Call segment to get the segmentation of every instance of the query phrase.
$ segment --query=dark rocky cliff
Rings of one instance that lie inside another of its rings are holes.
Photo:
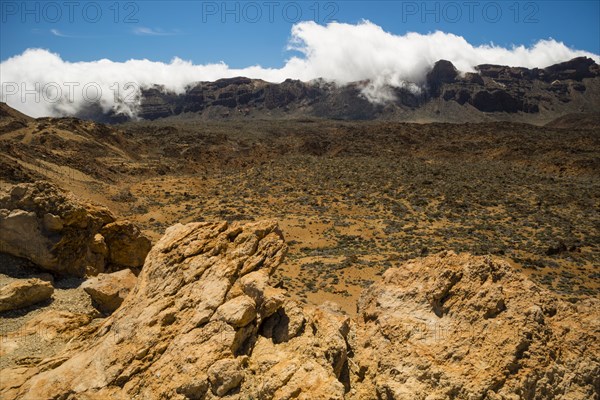
[[[199,82],[189,87],[185,93],[175,94],[159,86],[144,89],[138,117],[150,120],[181,115],[210,119],[256,117],[261,118],[285,118],[314,117],[353,120],[388,119],[460,122],[496,119],[512,119],[524,122],[549,120],[561,115],[583,112],[592,113],[600,111],[600,66],[591,59],[582,57],[541,69],[532,69],[486,64],[475,67],[476,72],[464,73],[457,70],[451,62],[444,60],[437,61],[427,75],[420,93],[401,88],[384,88],[396,98],[383,103],[371,103],[362,92],[369,82],[357,82],[342,86],[321,80],[306,82],[289,79],[281,83],[273,83],[241,77],[223,79],[213,82]],[[123,122],[118,116],[91,115],[88,109],[85,117],[104,121]]]

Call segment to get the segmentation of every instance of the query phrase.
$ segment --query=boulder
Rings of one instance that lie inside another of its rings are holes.
[[[110,314],[116,310],[121,305],[123,301],[136,284],[137,278],[129,269],[125,269],[109,274],[101,274],[88,280],[81,286],[85,292],[89,294],[95,307],[101,312]]]
[[[47,300],[51,298],[54,291],[52,283],[35,278],[30,279],[14,281],[0,288],[0,312],[18,309],[33,305]]]
[[[215,318],[223,320],[234,327],[239,328],[246,326],[256,318],[256,309],[254,301],[249,296],[239,296],[225,303],[218,308],[215,314]]]
[[[241,369],[241,364],[239,359],[224,359],[216,362],[208,369],[208,377],[213,394],[222,397],[228,392],[233,389],[239,387],[242,381],[244,376]]]
[[[151,242],[146,236],[142,234],[138,227],[127,221],[118,221],[105,225],[99,232],[103,236],[108,249],[108,261],[113,264],[125,267],[134,268],[139,267],[143,265],[146,257],[151,248]]]
[[[146,255],[150,247],[150,242],[133,223],[125,221],[117,221],[108,209],[81,202],[48,182],[38,181],[33,183],[15,185],[0,193],[0,252],[28,259],[43,269],[56,273],[81,277],[97,275],[110,269],[121,269],[125,267],[138,268],[142,266]]]
[[[176,389],[176,393],[180,395],[184,396],[185,399],[194,400],[201,400],[205,399],[210,385],[206,374],[201,374],[201,375],[193,377],[187,382],[183,384]]]
[[[55,243],[52,237],[47,236],[42,233],[42,226],[35,212],[30,212],[19,209],[0,209],[0,251],[15,256],[28,259],[41,267],[50,269],[58,266],[58,260],[51,250]]]
[[[50,232],[59,232],[63,230],[64,224],[62,220],[59,216],[54,215],[50,213],[46,213],[43,217],[43,228]]]
[[[293,338],[301,335],[305,327],[306,317],[303,308],[296,301],[287,301],[283,307],[277,310],[278,311],[265,319],[260,328],[260,332],[262,336],[272,339],[274,343],[280,343],[287,342]]]
[[[275,313],[281,306],[285,300],[285,291],[281,289],[275,288],[268,284],[269,276],[265,271],[256,271],[244,276],[240,281],[242,291],[253,299],[258,308],[260,317],[263,319]]]
[[[349,389],[349,378],[348,339],[351,326],[350,318],[334,306],[323,305],[318,307],[305,307],[302,311],[302,328],[283,340],[275,340],[275,336],[269,337],[263,329],[258,337],[249,361],[250,376],[260,377],[251,381],[248,385],[242,386],[242,390],[251,388],[253,383],[257,388],[244,393],[254,393],[256,398],[267,399],[302,398],[329,399],[344,399]],[[265,324],[272,328],[271,332],[280,334],[293,331],[294,311],[281,308],[282,314],[289,314],[289,318],[278,318],[279,312],[265,320]],[[294,301],[286,305],[292,308],[298,305]]]

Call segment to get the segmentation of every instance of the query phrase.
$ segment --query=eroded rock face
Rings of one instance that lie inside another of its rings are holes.
[[[600,383],[600,347],[596,335],[600,328],[598,315],[599,303],[596,299],[575,305],[561,301],[512,270],[508,264],[497,259],[459,255],[449,252],[408,263],[397,269],[390,269],[384,274],[383,281],[371,287],[361,298],[356,341],[353,345],[357,372],[354,383],[359,393],[357,398],[372,399],[591,399],[597,396]]]
[[[150,241],[129,221],[116,221],[109,209],[82,203],[48,182],[38,181],[34,183],[15,185],[0,193],[0,251],[19,257],[27,258],[42,268],[57,273],[76,276],[95,275],[108,269],[120,269],[124,267],[141,267],[150,248]],[[108,237],[104,237],[101,231]]]
[[[37,399],[41,398],[208,399],[238,394],[246,398],[343,398],[348,373],[346,337],[350,329],[350,319],[333,305],[305,309],[299,319],[297,303],[284,304],[278,291],[268,285],[268,277],[285,255],[285,243],[275,223],[266,221],[244,225],[221,223],[195,223],[171,227],[149,254],[135,287],[118,310],[102,324],[95,333],[70,353],[58,357],[60,362],[45,361],[45,369],[29,370],[23,373],[31,379],[2,379],[0,393],[3,398]],[[14,370],[3,371],[4,376],[15,377]],[[268,337],[277,331],[278,341]]]
[[[15,281],[0,288],[0,312],[18,309],[39,303],[50,299],[54,291],[52,283],[35,278],[28,279]]]

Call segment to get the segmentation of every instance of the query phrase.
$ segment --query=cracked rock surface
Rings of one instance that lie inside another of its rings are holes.
[[[387,270],[382,280],[363,293],[359,306],[357,341],[353,344],[357,369],[354,385],[361,392],[356,398],[393,399],[596,399],[600,388],[599,301],[593,298],[574,304],[558,300],[554,296],[517,273],[505,262],[495,258],[445,252],[440,254],[408,262],[400,268]]]

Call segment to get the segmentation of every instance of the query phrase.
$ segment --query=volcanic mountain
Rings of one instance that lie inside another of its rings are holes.
[[[543,124],[560,116],[573,113],[594,113],[600,111],[600,66],[591,58],[582,57],[543,68],[531,69],[487,64],[476,66],[474,72],[460,72],[450,61],[442,60],[435,63],[422,84],[408,84],[404,87],[376,86],[370,80],[341,85],[320,79],[308,82],[288,79],[280,84],[242,77],[223,79],[212,82],[199,82],[189,85],[184,93],[173,93],[158,85],[142,89],[137,117],[147,120],[178,116],[185,118],[220,119],[257,118],[261,119],[302,118],[317,118],[347,120],[391,120],[413,122],[472,122],[507,121]],[[79,117],[104,122],[123,122],[128,119],[121,115],[103,113],[101,107],[91,106],[80,112]]]

